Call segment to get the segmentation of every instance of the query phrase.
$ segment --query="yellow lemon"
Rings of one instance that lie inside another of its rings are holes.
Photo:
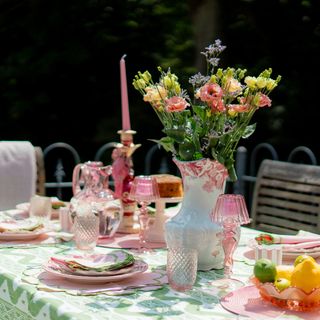
[[[288,280],[291,281],[291,278],[293,270],[294,270],[294,266],[290,265],[277,265],[276,268],[276,280],[280,278],[283,278]]]
[[[314,288],[316,288],[320,287],[320,266],[315,262],[310,259],[306,259],[301,262],[297,264],[292,273],[291,280],[291,285],[299,288],[304,290],[307,293],[311,292]]]
[[[311,259],[312,261],[316,262],[314,258],[311,256],[304,254],[305,255],[300,255],[296,258],[294,262],[294,266],[296,266],[303,261],[307,259]]]

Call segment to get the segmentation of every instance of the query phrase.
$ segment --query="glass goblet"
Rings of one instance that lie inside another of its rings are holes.
[[[244,198],[242,195],[230,194],[221,194],[218,198],[214,209],[212,213],[212,221],[218,223],[222,228],[222,244],[224,252],[224,278],[212,282],[213,285],[225,288],[233,289],[243,285],[241,281],[231,278],[233,265],[233,254],[239,242],[241,231],[241,225],[250,223],[250,219],[248,213]]]
[[[138,252],[142,253],[151,252],[153,251],[147,247],[146,235],[146,231],[148,227],[150,218],[149,217],[147,206],[152,202],[160,198],[158,187],[157,183],[154,177],[150,176],[136,176],[133,181],[131,187],[130,191],[129,198],[136,201],[140,205],[138,218],[140,227],[139,234],[139,247]]]

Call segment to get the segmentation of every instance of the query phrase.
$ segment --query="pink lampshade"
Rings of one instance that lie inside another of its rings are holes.
[[[212,213],[212,220],[216,222],[221,223],[227,219],[231,218],[237,221],[241,225],[250,223],[250,219],[244,197],[238,194],[221,194],[218,198],[215,206]]]
[[[136,176],[133,181],[131,187],[129,197],[130,199],[135,200],[139,202],[152,202],[159,198],[160,198],[160,196],[158,186],[156,181],[154,177],[148,176]]]

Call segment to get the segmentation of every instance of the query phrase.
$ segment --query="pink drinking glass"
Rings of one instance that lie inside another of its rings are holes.
[[[220,285],[226,287],[238,287],[243,284],[239,280],[231,279],[233,264],[233,254],[239,242],[241,230],[241,225],[250,223],[250,220],[244,197],[238,194],[221,194],[218,198],[214,209],[212,213],[212,221],[219,224],[223,230],[222,244],[225,256],[224,261],[224,279],[220,279],[213,282],[211,284]]]
[[[160,196],[157,183],[154,177],[148,176],[136,176],[133,181],[131,187],[129,197],[131,199],[137,201],[140,206],[139,212],[140,211],[138,219],[139,219],[140,230],[139,235],[140,247],[138,251],[143,253],[146,252],[152,252],[152,250],[147,247],[146,235],[146,231],[148,227],[149,221],[149,216],[147,206],[152,202],[160,198]]]

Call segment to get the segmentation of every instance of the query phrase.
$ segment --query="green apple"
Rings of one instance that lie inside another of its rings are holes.
[[[280,291],[281,291],[289,287],[290,287],[291,283],[288,279],[284,278],[279,278],[275,280],[274,284],[276,288]]]
[[[275,263],[270,260],[270,259],[263,258],[258,260],[257,260],[254,266],[254,274],[257,279],[262,283],[267,282],[274,282],[276,277],[277,272]]]

